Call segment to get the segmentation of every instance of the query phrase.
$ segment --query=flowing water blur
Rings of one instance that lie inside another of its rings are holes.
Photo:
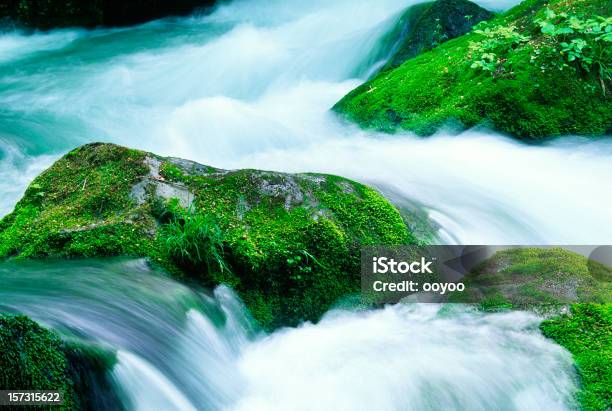
[[[348,0],[307,2],[242,0],[226,3],[210,15],[158,21],[136,27],[108,30],[61,30],[30,35],[11,32],[0,36],[0,215],[10,211],[30,179],[61,154],[82,143],[101,140],[229,168],[256,167],[286,171],[334,172],[392,191],[396,197],[418,202],[441,228],[439,240],[447,243],[609,243],[612,239],[612,215],[606,206],[612,199],[607,177],[612,174],[612,145],[604,141],[586,143],[575,140],[532,146],[515,143],[488,130],[471,130],[456,136],[444,131],[434,138],[419,139],[411,135],[386,136],[365,132],[341,122],[328,110],[338,99],[366,78],[384,57],[382,40],[404,8],[416,0]],[[517,0],[496,2],[497,7],[509,7]]]
[[[380,310],[362,311],[331,310],[317,325],[307,323],[297,328],[282,329],[270,335],[258,332],[242,304],[227,287],[219,287],[211,294],[189,288],[151,270],[144,260],[120,260],[46,261],[0,263],[0,311],[20,311],[57,330],[66,338],[95,343],[117,352],[118,362],[110,376],[125,408],[139,410],[396,410],[564,410],[573,408],[572,396],[576,388],[570,354],[542,337],[538,330],[539,318],[527,313],[482,314],[461,306],[443,307],[432,304],[390,306]]]
[[[428,140],[405,134],[389,136],[366,132],[338,120],[328,110],[338,99],[369,76],[384,59],[387,46],[380,41],[412,0],[313,0],[239,0],[225,3],[210,15],[158,21],[130,28],[89,30],[60,30],[29,35],[15,31],[0,34],[0,216],[10,212],[30,180],[66,151],[86,142],[107,141],[227,168],[255,167],[285,171],[331,172],[376,185],[400,204],[419,204],[440,227],[439,241],[463,243],[610,243],[612,236],[611,192],[608,179],[612,172],[612,143],[572,139],[535,146],[520,144],[486,130],[471,130],[458,135],[443,131]],[[142,261],[89,261],[83,262],[1,263],[0,309],[24,312],[70,339],[88,340],[116,350],[119,361],[111,373],[117,391],[129,409],[339,410],[468,409],[571,409],[575,385],[570,355],[538,334],[538,318],[525,313],[485,315],[462,308],[399,305],[366,312],[332,311],[320,322],[265,335],[255,329],[240,301],[226,288],[217,288],[212,295],[186,287],[150,270]],[[505,9],[518,1],[481,1],[483,5]]]

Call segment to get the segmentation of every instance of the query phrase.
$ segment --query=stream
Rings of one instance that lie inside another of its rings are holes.
[[[86,142],[105,141],[225,168],[257,168],[277,171],[334,173],[375,186],[399,205],[419,206],[439,229],[436,239],[442,243],[473,244],[609,244],[612,240],[611,141],[569,137],[536,145],[520,143],[486,129],[472,129],[458,134],[446,129],[425,140],[405,132],[391,136],[363,130],[336,117],[329,108],[383,64],[391,45],[382,40],[413,0],[311,0],[236,0],[223,3],[210,14],[160,20],[133,27],[95,30],[65,29],[41,33],[1,32],[0,41],[0,217],[10,212],[33,178],[66,152]],[[396,305],[370,311],[330,310],[321,321],[267,334],[257,329],[239,298],[223,285],[212,291],[187,287],[148,267],[144,260],[103,260],[0,263],[0,310],[23,312],[65,337],[115,350],[118,360],[109,377],[125,408],[139,410],[559,410],[574,409],[573,397],[577,384],[570,354],[542,336],[537,326],[542,319],[525,312],[482,314],[464,306]],[[477,3],[502,10],[519,2],[483,0]]]

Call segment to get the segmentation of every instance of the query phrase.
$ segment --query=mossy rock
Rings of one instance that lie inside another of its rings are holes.
[[[517,309],[527,309],[548,317],[540,326],[543,334],[565,348],[573,355],[580,381],[580,387],[576,398],[582,410],[597,411],[608,411],[612,405],[612,376],[609,371],[612,366],[612,268],[573,252],[559,248],[530,248],[509,249],[498,252],[477,267],[464,280],[467,290],[462,294],[456,293],[449,299],[453,302],[479,302],[482,309],[494,311]]]
[[[453,301],[481,302],[485,307],[494,308],[504,307],[511,308],[535,308],[558,307],[569,304],[582,302],[605,303],[612,303],[612,269],[576,253],[560,248],[540,248],[531,247],[509,249],[498,252],[477,267],[463,279],[467,290],[461,294],[453,294]]]
[[[438,0],[433,2],[418,4],[410,7],[402,16],[393,32],[393,36],[397,36],[397,48],[382,70],[392,69],[399,66],[407,60],[427,51],[444,42],[469,32],[475,24],[493,17],[493,13],[467,0]]]
[[[587,19],[596,16],[610,17],[612,7],[607,0],[553,0],[547,3],[537,0],[526,0],[518,6],[486,23],[491,30],[518,39],[509,43],[496,37],[494,41],[500,43],[487,58],[491,59],[486,71],[474,65],[480,57],[480,46],[487,39],[486,35],[473,32],[446,42],[431,50],[406,61],[399,67],[383,72],[352,91],[335,105],[333,110],[364,128],[392,132],[407,130],[422,136],[432,135],[443,127],[458,131],[478,125],[485,125],[520,139],[535,140],[563,135],[601,136],[612,131],[612,85],[593,68],[587,71],[575,63],[568,63],[555,40],[543,33],[535,20],[546,18],[547,8],[559,14],[565,13]],[[600,56],[609,68],[612,64],[609,49]]]
[[[541,325],[541,329],[544,335],[558,343],[572,353],[581,382],[580,389],[577,394],[577,399],[583,411],[606,411],[612,408],[612,348],[612,304],[573,304],[569,313],[544,321]]]
[[[126,409],[113,383],[111,373],[118,360],[115,349],[103,348],[95,344],[80,342],[65,342],[63,348],[69,367],[69,373],[76,398],[77,410],[107,410],[122,411]]]
[[[69,153],[35,179],[13,211],[0,221],[0,258],[91,257],[127,255],[145,256],[177,276],[193,279],[206,286],[226,283],[237,290],[258,321],[266,328],[296,324],[304,320],[316,320],[341,296],[359,291],[359,258],[361,245],[408,244],[417,242],[398,210],[376,191],[366,186],[337,176],[317,174],[290,174],[252,170],[226,171],[175,158],[163,158],[153,154],[112,145],[96,143],[81,147]]]
[[[62,392],[64,396],[63,406],[57,407],[36,407],[40,409],[82,410],[94,408],[122,410],[123,406],[113,389],[109,374],[117,360],[115,351],[77,342],[65,343],[54,331],[46,329],[26,316],[22,315],[0,313],[0,363],[3,367],[0,373],[0,390],[56,390]]]
[[[55,333],[45,329],[25,316],[17,315],[0,315],[0,363],[2,367],[0,374],[0,390],[58,390],[64,394],[64,404],[62,408],[67,410],[78,409],[78,404],[70,374],[69,363],[63,350],[63,343]]]

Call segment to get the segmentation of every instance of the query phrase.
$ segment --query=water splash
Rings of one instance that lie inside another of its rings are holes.
[[[532,146],[517,144],[488,131],[470,131],[457,136],[442,132],[436,137],[424,141],[408,134],[395,137],[367,133],[340,122],[328,110],[338,99],[361,82],[374,63],[366,60],[411,0],[313,2],[281,1],[261,2],[246,0],[223,4],[212,15],[163,20],[131,28],[92,31],[66,30],[28,36],[14,32],[0,36],[0,190],[0,216],[10,211],[30,179],[60,154],[82,143],[101,140],[194,160],[220,167],[332,172],[392,190],[395,198],[416,200],[442,228],[438,239],[443,242],[484,243],[609,243],[612,238],[612,216],[605,207],[612,199],[605,177],[612,174],[609,143]]]
[[[93,342],[117,352],[118,362],[111,372],[116,391],[127,409],[202,410],[384,410],[488,410],[572,409],[576,383],[570,354],[540,335],[538,326],[540,319],[529,313],[484,314],[462,306],[414,305],[397,305],[370,311],[331,310],[317,325],[307,323],[297,328],[282,329],[269,335],[258,332],[241,302],[228,288],[218,287],[212,295],[188,288],[149,268],[142,260],[85,260],[76,261],[0,263],[0,311],[20,311],[57,330],[66,338]]]
[[[326,409],[331,410],[531,410],[539,409],[562,410],[572,405],[571,393],[574,389],[569,358],[558,348],[545,341],[537,331],[538,319],[532,315],[520,312],[484,315],[463,307],[444,307],[429,305],[396,305],[380,310],[359,313],[347,312],[332,312],[317,325],[307,324],[297,329],[283,330],[247,346],[238,367],[247,380],[247,391],[233,409],[240,410],[259,409],[280,411],[290,404],[292,410]],[[551,374],[561,378],[550,378]]]

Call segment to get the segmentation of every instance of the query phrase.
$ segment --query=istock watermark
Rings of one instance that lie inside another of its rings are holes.
[[[578,302],[593,302],[604,303],[612,301],[612,246],[480,246],[446,245],[436,246],[363,247],[361,251],[361,278],[362,298],[373,303],[393,303],[403,300],[418,302],[447,302],[521,306],[541,304],[566,304]]]
[[[373,257],[373,273],[378,274],[392,273],[399,274],[397,273],[404,274],[409,273],[416,274],[420,273],[422,274],[426,273],[433,274],[430,267],[433,263],[433,261],[428,261],[422,256],[420,261],[414,261],[410,262],[406,261],[396,261],[392,258],[382,257]]]

